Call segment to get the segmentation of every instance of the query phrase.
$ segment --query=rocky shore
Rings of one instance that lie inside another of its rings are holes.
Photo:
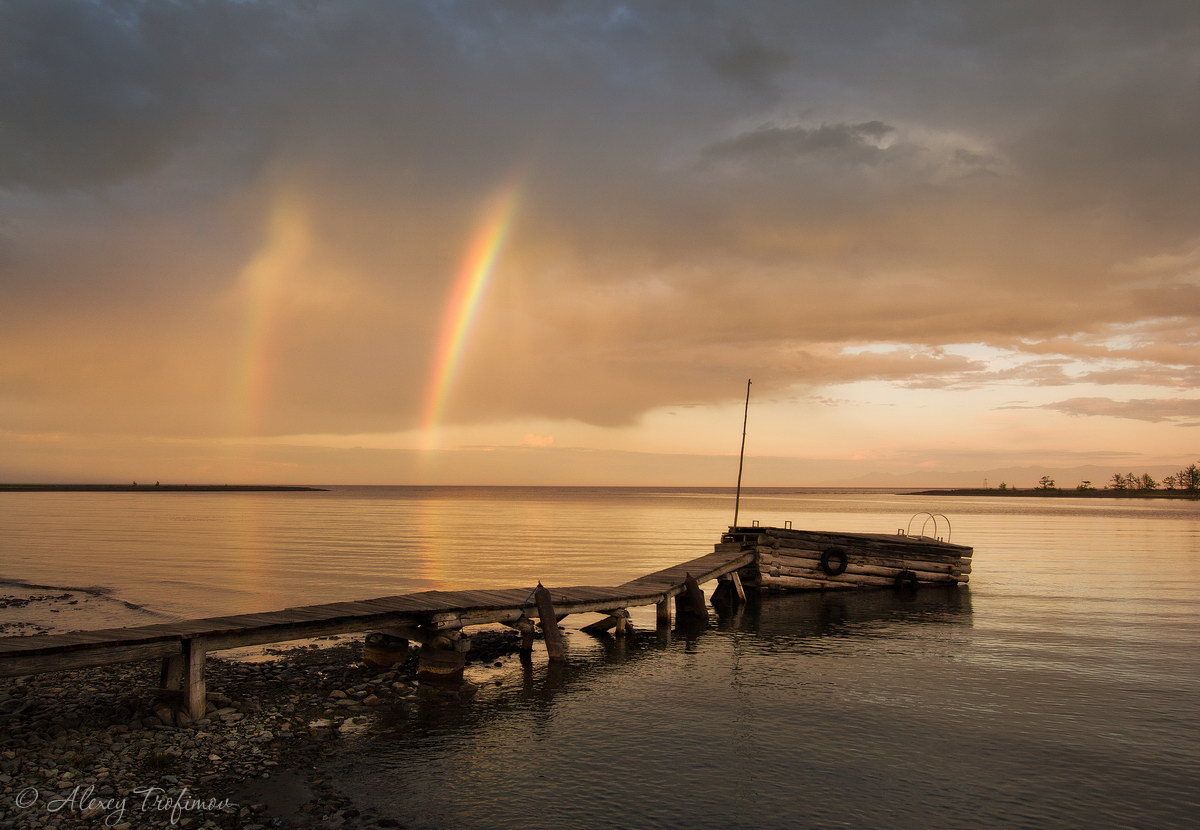
[[[386,713],[413,707],[452,705],[471,693],[471,683],[452,689],[423,686],[415,680],[415,649],[404,664],[385,671],[362,663],[360,640],[335,640],[268,651],[250,661],[209,656],[209,703],[205,719],[179,724],[169,707],[155,702],[158,664],[138,663],[0,680],[0,826],[17,828],[148,827],[234,828],[301,827],[342,828],[398,827],[396,821],[359,811],[316,771],[320,761]],[[517,651],[517,636],[504,630],[474,633],[470,662],[494,664]]]

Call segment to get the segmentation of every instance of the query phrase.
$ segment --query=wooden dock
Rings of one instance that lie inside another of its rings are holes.
[[[0,678],[158,658],[162,660],[161,688],[175,695],[182,711],[195,720],[203,716],[206,698],[204,659],[208,652],[336,634],[377,631],[421,644],[422,671],[431,675],[460,676],[469,641],[461,632],[467,626],[503,623],[522,632],[522,650],[531,650],[536,626],[541,629],[550,659],[563,659],[564,647],[557,624],[565,615],[600,611],[607,616],[586,629],[626,631],[628,608],[656,604],[658,624],[670,624],[672,598],[679,612],[708,618],[699,584],[721,578],[730,593],[745,599],[737,570],[755,563],[755,552],[738,543],[717,544],[712,553],[613,587],[578,586],[561,588],[526,587],[497,590],[427,591],[358,601],[305,606],[266,613],[216,617],[134,627],[59,634],[0,638]]]
[[[600,612],[603,618],[582,628],[589,633],[627,633],[630,608],[655,604],[657,626],[671,626],[673,599],[677,616],[707,623],[708,613],[700,583],[720,580],[711,600],[717,605],[744,603],[747,589],[757,592],[883,588],[955,587],[970,580],[972,548],[900,530],[896,536],[754,527],[731,527],[711,553],[616,586],[528,587],[494,590],[428,591],[358,601],[305,606],[264,613],[197,619],[135,627],[46,635],[0,638],[0,678],[159,658],[162,662],[159,694],[176,706],[180,724],[203,717],[206,700],[204,661],[209,652],[338,634],[370,632],[363,655],[369,663],[406,659],[410,641],[420,644],[419,678],[432,682],[461,680],[470,641],[462,631],[471,625],[504,624],[521,632],[521,652],[529,653],[539,629],[550,661],[565,660],[566,643],[557,623],[568,614]]]

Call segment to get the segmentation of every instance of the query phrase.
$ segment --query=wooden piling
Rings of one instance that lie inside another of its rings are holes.
[[[539,616],[539,623],[543,633],[548,657],[552,661],[564,661],[566,657],[567,645],[559,627],[550,592],[539,582],[534,592],[534,598]]]
[[[677,612],[681,612],[697,620],[708,620],[708,613],[704,595],[695,578],[689,572],[685,577],[683,592],[677,597]],[[682,606],[678,601],[683,599]]]
[[[181,685],[183,709],[194,721],[204,718],[207,703],[205,675],[204,671],[205,651],[203,641],[193,638],[182,641],[181,670]]]
[[[656,612],[656,627],[669,629],[672,623],[671,602],[671,598],[669,594],[655,604]]]
[[[387,668],[403,663],[407,660],[409,643],[408,638],[394,630],[383,630],[368,633],[363,644],[362,656],[364,663],[379,668]]]
[[[520,632],[521,636],[521,641],[519,649],[520,654],[524,655],[532,653],[535,630],[534,622],[523,615],[516,620],[506,623],[507,626]]]
[[[159,687],[161,692],[170,693],[177,696],[180,691],[183,674],[183,659],[181,654],[167,656],[162,658]]]
[[[454,649],[440,648],[427,644],[421,646],[419,651],[418,670],[418,679],[423,682],[442,683],[456,683],[462,680],[465,667],[465,652]]]

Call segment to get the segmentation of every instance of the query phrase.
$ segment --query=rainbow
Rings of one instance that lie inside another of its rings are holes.
[[[460,368],[464,347],[500,253],[507,238],[519,196],[520,184],[515,180],[500,191],[489,206],[471,239],[456,275],[444,311],[439,335],[432,363],[425,401],[422,425],[427,444],[434,442],[446,397]]]
[[[258,433],[268,404],[271,368],[275,358],[276,319],[290,279],[301,269],[309,253],[311,238],[308,213],[304,204],[294,193],[281,192],[274,198],[263,245],[242,271],[240,288],[247,307],[236,398],[235,433],[244,437]]]

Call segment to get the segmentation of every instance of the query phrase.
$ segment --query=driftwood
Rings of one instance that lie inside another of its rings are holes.
[[[628,611],[624,609],[610,611],[609,615],[598,621],[582,627],[581,630],[587,633],[597,635],[603,634],[614,628],[617,635],[624,635],[627,631],[629,615]]]

